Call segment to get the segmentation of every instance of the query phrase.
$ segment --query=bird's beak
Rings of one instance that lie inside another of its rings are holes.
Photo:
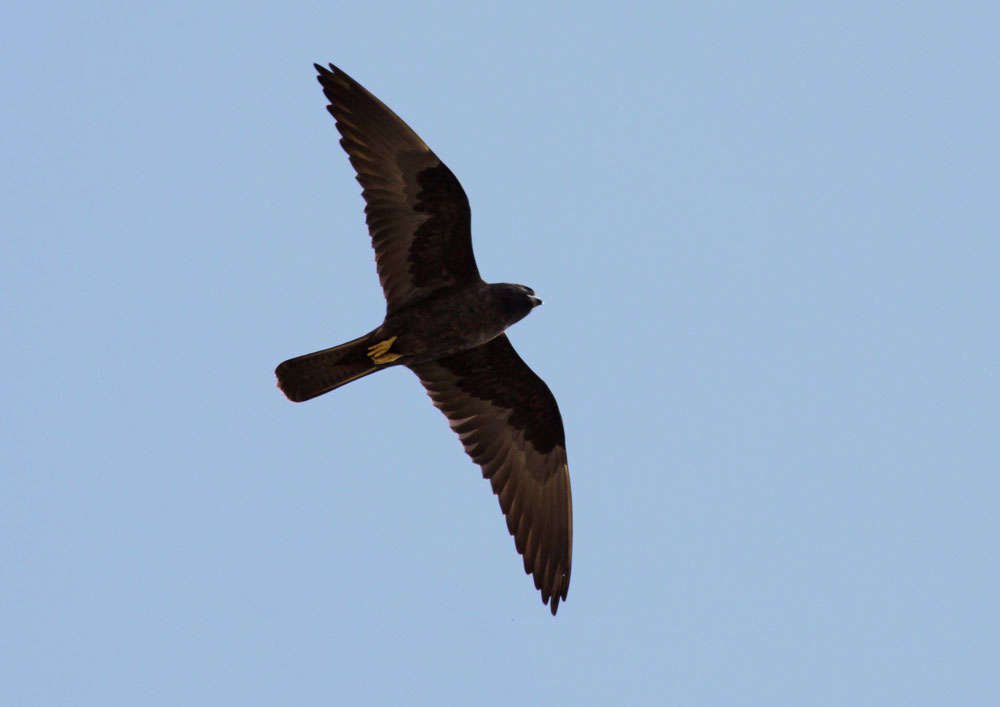
[[[529,298],[532,304],[532,307],[536,307],[542,304],[543,300],[534,295],[530,295]]]

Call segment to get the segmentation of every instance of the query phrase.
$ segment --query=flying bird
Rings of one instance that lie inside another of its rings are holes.
[[[366,335],[338,346],[284,361],[275,369],[279,387],[291,401],[303,402],[380,370],[402,364],[415,373],[497,495],[516,547],[543,600],[555,616],[560,600],[566,599],[570,579],[572,547],[572,503],[563,424],[556,400],[544,382],[519,357],[504,332],[542,302],[528,286],[482,281],[473,255],[469,204],[464,190],[452,172],[402,119],[333,63],[328,69],[316,64],[316,70],[344,148],[363,189],[366,218],[387,307],[384,322]]]

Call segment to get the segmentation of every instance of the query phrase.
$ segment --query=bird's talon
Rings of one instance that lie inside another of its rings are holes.
[[[386,340],[376,343],[368,348],[368,355],[375,364],[384,364],[391,363],[402,357],[402,354],[388,353],[389,350],[398,337],[394,336]]]

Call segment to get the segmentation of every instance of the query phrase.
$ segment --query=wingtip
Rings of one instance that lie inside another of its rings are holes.
[[[322,82],[323,77],[332,75],[338,72],[337,67],[330,63],[328,68],[314,62],[313,66],[317,72],[317,79]]]
[[[555,616],[560,602],[566,600],[568,593],[569,578],[567,574],[562,574],[558,579],[554,586],[547,586],[542,591],[542,597],[543,603],[549,604],[552,615]]]

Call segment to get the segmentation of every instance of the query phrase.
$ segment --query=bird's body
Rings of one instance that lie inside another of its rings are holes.
[[[496,493],[519,552],[553,614],[568,591],[572,545],[572,513],[563,428],[556,401],[544,383],[519,358],[503,332],[542,302],[529,287],[504,283],[490,284],[481,280],[472,252],[468,201],[457,179],[406,124],[350,77],[332,65],[329,70],[315,66],[348,155],[364,188],[367,218],[388,310],[383,323],[366,335],[336,347],[287,360],[276,368],[279,388],[294,402],[305,401],[384,368],[404,364],[418,375],[436,406],[445,413],[473,460],[481,466]]]
[[[382,339],[399,336],[391,349],[404,355],[401,363],[421,363],[482,345],[501,334],[509,327],[526,316],[534,306],[541,303],[530,290],[516,285],[479,282],[462,288],[442,290],[411,306],[388,315],[374,335]]]
[[[421,364],[483,345],[503,333],[507,328],[527,315],[533,307],[542,302],[528,289],[518,285],[480,283],[435,292],[423,300],[386,316],[382,324],[365,336],[343,345],[283,362],[276,371],[281,389],[295,402],[307,400],[361,377],[356,374],[359,368],[364,368],[363,376],[388,366]],[[384,341],[393,341],[386,351],[398,357],[378,365],[369,354],[370,349]],[[343,381],[331,376],[339,369],[343,372]],[[337,358],[330,357],[330,352],[337,352]]]

